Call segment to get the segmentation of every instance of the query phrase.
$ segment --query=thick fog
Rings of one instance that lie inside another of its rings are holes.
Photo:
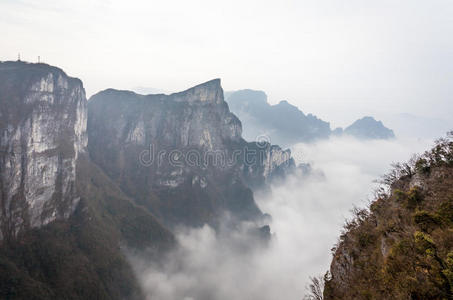
[[[39,56],[42,61],[62,67],[68,74],[82,78],[89,95],[106,88],[130,89],[135,86],[151,87],[171,91],[179,91],[220,76],[227,91],[248,88],[267,91],[271,103],[287,100],[301,108],[305,112],[312,112],[336,126],[346,126],[364,115],[372,115],[380,119],[389,111],[395,114],[408,113],[421,117],[440,118],[449,121],[453,111],[452,96],[453,2],[445,0],[379,0],[342,0],[284,0],[278,1],[246,0],[217,1],[207,0],[186,1],[104,0],[47,0],[5,0],[0,2],[0,34],[2,38],[0,60],[15,60],[20,52],[23,60],[36,62]]]
[[[210,299],[215,300],[246,299],[303,299],[310,276],[320,275],[327,271],[331,258],[330,250],[337,240],[345,218],[349,217],[353,205],[366,206],[371,197],[375,185],[374,180],[387,171],[392,162],[407,160],[413,153],[420,152],[428,148],[431,142],[424,140],[359,141],[352,138],[342,137],[311,144],[300,144],[293,147],[293,155],[300,162],[309,162],[313,168],[310,175],[294,175],[278,185],[273,185],[270,192],[255,192],[256,200],[263,211],[272,215],[271,228],[274,237],[267,247],[253,240],[247,234],[247,223],[241,231],[231,232],[221,229],[219,234],[207,226],[200,229],[180,229],[177,234],[180,247],[158,266],[151,264],[145,258],[138,255],[130,256],[149,300],[193,299],[198,300]]]

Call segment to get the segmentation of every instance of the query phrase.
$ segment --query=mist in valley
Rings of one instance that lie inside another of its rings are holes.
[[[331,280],[327,280],[323,299],[453,299],[453,130],[443,145],[438,145],[387,181],[389,194],[373,204],[374,211],[345,230],[344,223],[354,217],[354,208],[369,208],[381,186],[380,179],[396,164],[432,148],[436,140],[453,128],[453,2],[444,0],[363,1],[317,0],[249,1],[41,0],[1,0],[0,53],[0,299],[262,300],[307,300],[313,278],[321,278],[333,265]]]
[[[336,242],[345,220],[351,216],[351,210],[354,206],[366,207],[373,196],[373,191],[377,186],[376,180],[389,169],[392,162],[408,160],[412,154],[422,152],[432,144],[431,140],[410,139],[376,140],[364,141],[345,136],[332,138],[311,144],[299,144],[292,147],[292,153],[298,163],[309,163],[311,167],[309,174],[305,173],[294,174],[284,181],[272,185],[269,191],[255,191],[255,198],[262,211],[273,216],[270,223],[272,238],[267,246],[250,238],[247,233],[250,224],[245,224],[236,230],[222,229],[216,231],[208,226],[196,229],[179,228],[176,233],[179,247],[171,253],[158,265],[137,254],[129,256],[142,286],[149,300],[191,299],[196,300],[212,299],[216,300],[239,299],[302,299],[307,292],[310,276],[322,275],[328,270],[331,259],[330,250]]]

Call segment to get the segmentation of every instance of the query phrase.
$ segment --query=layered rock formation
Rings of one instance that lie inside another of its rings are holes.
[[[43,64],[29,64],[21,62],[0,62],[0,182],[1,196],[0,219],[1,227],[0,236],[14,236],[23,229],[42,226],[56,219],[67,218],[74,211],[79,199],[75,190],[76,162],[79,154],[84,151],[87,144],[86,125],[86,99],[81,80],[69,77],[60,69]]]
[[[229,111],[228,105],[224,100],[220,80],[216,79],[197,86],[180,93],[168,95],[140,95],[127,91],[107,90],[94,95],[89,102],[88,132],[89,136],[89,149],[92,159],[131,196],[169,225],[181,224],[192,225],[215,224],[223,214],[229,213],[240,219],[252,220],[261,217],[261,213],[254,201],[250,187],[258,186],[277,173],[294,164],[289,153],[267,143],[248,143],[241,138],[242,129],[240,120]]]

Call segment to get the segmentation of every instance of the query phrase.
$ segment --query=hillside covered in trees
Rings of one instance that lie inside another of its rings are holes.
[[[369,209],[354,209],[355,217],[346,223],[337,245],[332,249],[333,255],[330,271],[322,278],[315,278],[311,287],[312,293],[308,299],[453,299],[453,131],[445,138],[438,140],[433,148],[422,155],[413,157],[409,162],[395,164],[393,170],[382,178],[383,187],[376,192],[376,198],[370,205]]]

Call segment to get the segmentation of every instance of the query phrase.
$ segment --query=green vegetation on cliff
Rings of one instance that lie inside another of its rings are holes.
[[[378,192],[376,200],[372,202],[368,210],[356,210],[354,219],[348,222],[337,246],[333,248],[333,258],[330,271],[325,277],[323,299],[453,299],[453,132],[446,138],[438,140],[432,150],[403,164],[396,164],[391,172],[382,178],[389,188],[387,193],[384,189]]]
[[[142,249],[156,255],[174,245],[173,235],[159,224],[146,210],[136,205],[122,193],[116,185],[85,157],[81,157],[78,162],[77,177],[78,190],[81,194],[81,201],[75,213],[67,220],[53,222],[41,228],[28,231],[14,239],[3,241],[0,247],[0,299],[144,299],[142,295],[133,271],[124,254],[123,248]]]

